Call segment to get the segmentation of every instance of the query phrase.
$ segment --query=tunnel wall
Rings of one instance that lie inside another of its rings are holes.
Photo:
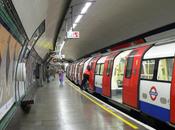
[[[11,107],[14,103],[15,101],[15,72],[16,66],[20,51],[22,48],[22,47],[8,31],[0,24],[0,121],[6,113]]]
[[[26,89],[30,89],[32,87],[37,87],[42,86],[41,80],[43,79],[42,70],[43,72],[42,60],[39,55],[38,55],[34,49],[32,49],[27,59],[26,60],[26,66],[27,76],[26,76],[27,78],[26,83],[25,85]]]

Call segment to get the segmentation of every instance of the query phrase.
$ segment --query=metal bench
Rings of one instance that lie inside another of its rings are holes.
[[[21,107],[25,113],[29,113],[31,108],[31,105],[34,104],[35,100],[35,95],[37,87],[32,87],[24,97],[21,102]]]

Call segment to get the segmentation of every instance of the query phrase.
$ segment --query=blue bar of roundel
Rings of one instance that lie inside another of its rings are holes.
[[[140,107],[141,111],[151,116],[163,121],[167,122],[168,121],[169,123],[170,119],[170,110],[157,106],[151,104],[141,101],[140,102]]]

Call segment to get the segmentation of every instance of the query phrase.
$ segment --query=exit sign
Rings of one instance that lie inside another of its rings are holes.
[[[79,31],[71,31],[67,32],[67,38],[70,38],[75,39],[80,38],[80,34]]]

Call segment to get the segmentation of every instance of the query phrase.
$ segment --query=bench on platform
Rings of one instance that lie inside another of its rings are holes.
[[[32,87],[24,97],[21,102],[21,108],[22,108],[24,112],[29,113],[31,108],[31,105],[34,104],[35,100],[35,96],[37,88],[38,87]]]

